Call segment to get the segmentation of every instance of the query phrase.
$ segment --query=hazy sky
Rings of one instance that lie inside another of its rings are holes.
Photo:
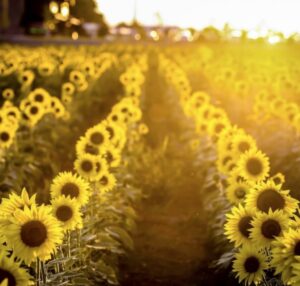
[[[134,5],[135,1],[137,2],[137,17],[139,21],[145,24],[157,24],[158,21],[155,15],[158,11],[166,25],[179,25],[185,27],[191,26],[200,28],[212,24],[218,27],[222,27],[227,21],[235,28],[239,28],[254,29],[258,27],[270,28],[287,33],[300,31],[300,0],[183,0],[95,0],[99,3],[99,8],[105,15],[109,23],[115,24],[121,21],[129,21],[133,18]]]

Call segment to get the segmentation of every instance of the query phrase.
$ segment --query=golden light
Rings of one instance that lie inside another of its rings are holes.
[[[271,35],[273,36],[269,36],[268,39],[268,43],[272,44],[273,45],[278,43],[281,42],[281,38],[277,35]]]
[[[150,33],[150,36],[154,41],[158,41],[160,38],[158,32],[154,30],[153,29]]]
[[[258,39],[260,36],[260,35],[257,31],[253,30],[250,30],[248,33],[248,38],[254,40]]]
[[[300,26],[300,19],[299,15],[300,7],[300,1],[296,0],[253,0],[249,1],[233,0],[187,0],[183,1],[165,0],[102,0],[96,0],[99,6],[99,10],[104,14],[109,23],[113,25],[122,22],[130,23],[133,19],[135,8],[136,7],[137,20],[143,24],[152,26],[159,24],[157,13],[161,16],[163,24],[167,26],[178,26],[184,28],[192,27],[197,29],[201,29],[210,25],[222,30],[224,26],[227,22],[232,29],[237,30],[256,31],[261,38],[267,35],[259,31],[271,30],[281,32],[286,36],[298,31]]]
[[[57,14],[59,11],[59,6],[57,2],[53,1],[52,0],[49,4],[49,9],[52,14]]]
[[[74,31],[71,36],[73,40],[78,40],[79,36],[79,34],[78,33]]]
[[[60,11],[61,15],[65,18],[68,18],[70,13],[69,3],[67,2],[63,2],[62,4],[61,2]]]
[[[141,41],[141,35],[139,34],[135,34],[135,37],[134,35],[135,40],[139,41],[140,39]]]

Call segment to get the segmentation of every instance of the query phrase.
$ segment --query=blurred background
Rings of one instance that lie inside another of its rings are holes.
[[[0,40],[24,39],[24,37],[62,38],[71,40],[86,39],[99,39],[104,37],[108,40],[123,39],[128,40],[175,41],[196,41],[207,40],[211,41],[228,40],[232,41],[236,40],[267,41],[272,44],[288,40],[298,42],[300,38],[299,34],[300,20],[299,14],[300,8],[300,2],[295,0],[255,0],[251,1],[227,0],[187,0],[183,1],[159,0],[65,0],[0,0]]]

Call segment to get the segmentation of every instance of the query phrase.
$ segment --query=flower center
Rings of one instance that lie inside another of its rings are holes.
[[[248,150],[249,150],[250,146],[248,142],[240,142],[238,146],[239,151],[242,153],[243,153]]]
[[[256,256],[251,256],[247,258],[244,263],[244,268],[247,273],[254,273],[258,271],[260,266],[260,263]]]
[[[56,215],[57,219],[63,222],[65,222],[71,219],[73,215],[73,213],[72,209],[68,206],[63,205],[63,206],[58,207],[56,211]]]
[[[277,190],[270,189],[266,189],[258,196],[257,201],[257,206],[259,210],[264,212],[267,213],[268,213],[269,209],[271,208],[272,211],[283,209],[285,205],[285,201],[281,194],[276,191]]]
[[[71,198],[75,198],[79,196],[79,189],[77,185],[73,183],[69,182],[67,183],[63,186],[61,190],[61,194],[65,196],[70,196]]]
[[[8,141],[10,137],[8,133],[6,132],[2,132],[1,135],[1,139],[3,142],[7,142]]]
[[[252,175],[256,176],[260,174],[261,174],[261,173],[263,169],[262,163],[257,159],[255,158],[250,158],[247,162],[247,167],[246,165],[248,172]]]
[[[244,188],[243,187],[239,187],[235,190],[235,194],[238,199],[243,199],[245,196],[246,192]]]
[[[26,223],[21,227],[21,231],[20,236],[21,234],[21,239],[26,246],[31,247],[38,247],[40,246],[46,241],[47,237],[47,230],[44,224],[41,222],[37,220],[33,220]]]
[[[251,223],[252,219],[252,217],[250,216],[246,216],[242,218],[241,218],[240,222],[239,220],[238,228],[240,232],[241,232],[244,237],[249,238],[250,236],[250,230],[252,227]]]
[[[88,172],[92,171],[93,167],[93,166],[92,162],[88,161],[89,160],[84,160],[81,164],[81,169],[82,167],[83,171]]]
[[[97,145],[101,144],[104,140],[104,137],[100,132],[96,132],[92,134],[91,139],[92,143]]]
[[[278,221],[277,221],[273,219],[266,219],[268,220],[264,221],[261,227],[261,232],[264,237],[268,239],[274,239],[274,237],[278,236],[281,232],[281,227]]]

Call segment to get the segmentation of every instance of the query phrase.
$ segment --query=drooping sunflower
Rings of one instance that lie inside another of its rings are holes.
[[[239,204],[244,202],[246,197],[250,190],[250,186],[246,182],[240,181],[238,182],[232,182],[227,186],[226,191],[226,196],[229,202],[235,205]]]
[[[289,218],[286,214],[279,210],[274,211],[271,210],[267,213],[262,213],[258,212],[253,220],[252,224],[253,228],[252,228],[250,236],[256,245],[260,247],[270,247],[272,242],[278,237],[282,235],[285,230],[289,227]]]
[[[82,156],[78,157],[74,164],[76,172],[84,178],[90,181],[96,181],[100,179],[103,173],[107,172],[108,167],[105,159],[99,156],[94,156],[90,154],[83,154]]]
[[[1,233],[6,237],[6,241],[9,247],[10,247],[14,250],[14,254],[22,260],[28,265],[38,257],[40,260],[44,261],[50,258],[55,251],[57,246],[62,242],[63,235],[61,225],[51,213],[51,208],[44,206],[37,207],[33,206],[29,208],[25,206],[24,210],[19,210],[14,213],[13,217],[10,218],[10,224],[4,229],[0,230]]]
[[[241,155],[239,160],[237,166],[240,172],[241,176],[243,176],[246,180],[251,181],[262,181],[268,176],[270,168],[269,161],[268,157],[260,151],[256,149],[251,149]]]
[[[88,183],[88,182],[78,175],[70,172],[62,172],[55,177],[52,183],[50,188],[51,196],[52,198],[56,198],[60,196],[64,196],[76,199],[77,203],[80,205],[85,205],[88,201],[90,194],[90,187]]]
[[[256,210],[256,211],[260,211],[266,213],[270,210],[274,211],[277,210],[281,210],[285,213],[290,216],[295,212],[298,204],[297,200],[293,198],[289,195],[289,191],[281,190],[280,185],[276,185],[271,179],[267,181],[256,184],[255,188],[251,190],[247,196],[246,201],[246,205],[248,208],[252,208]]]
[[[80,209],[80,206],[75,198],[71,198],[70,196],[61,196],[54,198],[51,202],[53,213],[53,214],[59,222],[60,221],[64,230],[73,230],[81,226],[82,226],[82,221]]]
[[[225,234],[230,242],[234,242],[236,248],[242,245],[251,244],[250,234],[252,226],[251,223],[254,217],[255,213],[252,209],[248,209],[240,204],[237,206],[232,208],[230,212],[226,216],[227,219],[224,227],[225,229]]]
[[[233,272],[235,272],[240,284],[243,280],[246,285],[252,285],[252,283],[257,284],[263,280],[265,274],[264,272],[267,268],[266,258],[263,253],[253,246],[246,245],[240,249],[239,253],[237,253],[235,259],[233,263]]]
[[[276,239],[272,242],[272,255],[271,266],[275,268],[275,274],[281,274],[281,278],[284,284],[291,285],[296,285],[293,283],[296,277],[293,277],[293,267],[297,265],[300,266],[300,230],[289,229],[289,230],[283,233],[283,236]],[[298,269],[298,274],[300,274],[299,271]],[[298,280],[300,278],[298,275]]]
[[[32,285],[30,280],[31,278],[30,276],[25,269],[20,266],[20,262],[15,262],[14,258],[13,256],[9,257],[8,257],[6,252],[2,250],[0,252],[0,285],[15,286],[25,286]],[[5,281],[6,279],[6,283],[5,285]]]

